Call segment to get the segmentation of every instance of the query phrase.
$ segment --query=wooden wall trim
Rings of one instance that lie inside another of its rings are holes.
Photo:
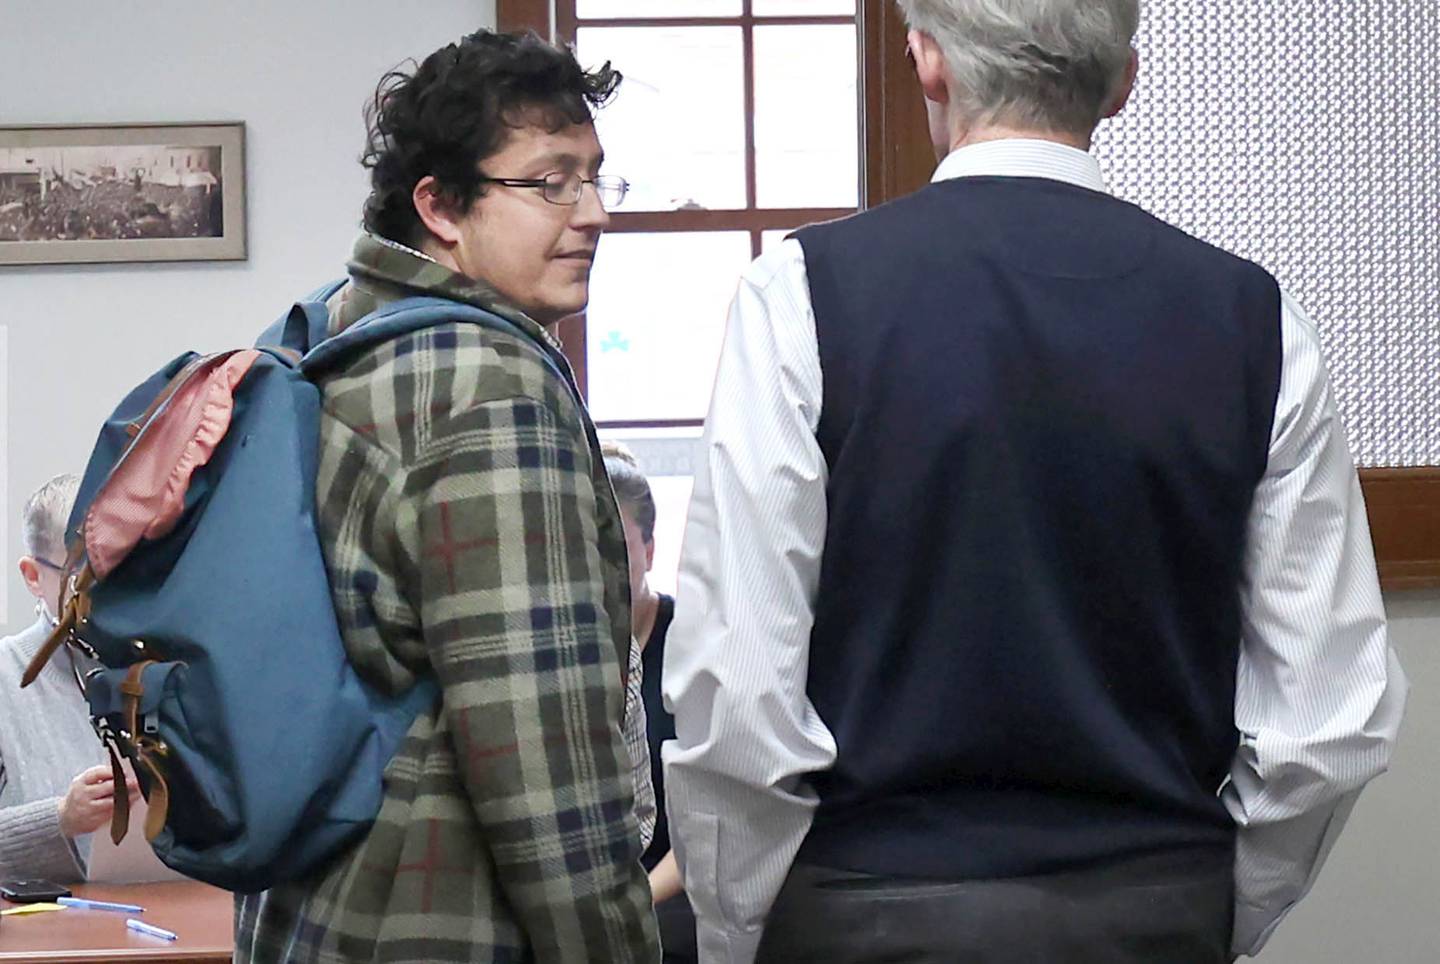
[[[546,38],[552,37],[551,9],[551,0],[497,0],[497,29],[501,31],[515,31],[529,29]]]
[[[863,169],[862,184],[862,207],[870,207],[909,194],[928,182],[936,163],[930,143],[925,107],[912,67],[905,55],[906,28],[893,0],[862,0],[860,7],[861,61]]]
[[[1362,469],[1360,473],[1382,585],[1385,590],[1408,590],[1440,587],[1440,466],[1398,469]]]

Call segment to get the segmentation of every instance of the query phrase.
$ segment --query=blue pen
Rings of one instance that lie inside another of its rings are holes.
[[[150,936],[169,941],[177,940],[178,935],[172,932],[135,919],[127,919],[126,928]]]
[[[59,897],[56,902],[66,907],[81,909],[119,912],[128,913],[143,913],[145,909],[137,905],[108,902],[71,897]]]

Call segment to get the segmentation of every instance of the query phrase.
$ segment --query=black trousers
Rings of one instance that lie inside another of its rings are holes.
[[[698,961],[697,932],[694,914],[686,894],[682,892],[655,907],[663,954],[662,958],[663,964],[691,964]]]
[[[759,954],[759,964],[1107,964],[1229,964],[1233,920],[1233,861],[1186,853],[1130,860],[1095,869],[1034,877],[972,881],[943,881],[882,877],[796,864],[769,915]]]

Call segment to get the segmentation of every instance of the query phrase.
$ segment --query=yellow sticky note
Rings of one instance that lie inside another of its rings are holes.
[[[0,916],[18,916],[53,911],[61,911],[66,909],[60,904],[45,902],[47,903],[35,903],[23,905],[0,911]]]

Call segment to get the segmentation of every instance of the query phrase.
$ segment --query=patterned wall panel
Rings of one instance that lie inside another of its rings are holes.
[[[1126,113],[1101,127],[1096,146],[1112,190],[1193,233],[1257,261],[1270,269],[1313,318],[1325,344],[1336,391],[1357,462],[1366,467],[1440,465],[1440,76],[1434,57],[1440,46],[1440,4],[1435,0],[1144,0],[1139,87]]]

